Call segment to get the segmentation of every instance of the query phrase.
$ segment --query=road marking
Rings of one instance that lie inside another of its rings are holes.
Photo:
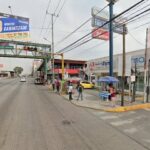
[[[120,126],[126,124],[130,124],[134,122],[133,118],[132,120],[130,119],[131,120],[126,120],[120,121],[112,122],[109,124],[116,126]]]
[[[150,108],[146,108],[143,110],[150,111]]]
[[[105,116],[101,117],[101,119],[105,120],[112,119],[116,119],[120,117],[117,116]]]
[[[138,131],[137,128],[128,128],[130,129],[126,129],[123,131],[131,134],[132,134]]]
[[[97,116],[106,115],[108,113],[104,112],[92,112],[93,114]]]
[[[142,140],[148,143],[150,143],[150,139],[144,139]]]

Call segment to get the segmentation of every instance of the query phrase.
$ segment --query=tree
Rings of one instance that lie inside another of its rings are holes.
[[[22,67],[18,67],[18,66],[14,68],[14,72],[18,75],[19,75],[23,72],[23,68]]]

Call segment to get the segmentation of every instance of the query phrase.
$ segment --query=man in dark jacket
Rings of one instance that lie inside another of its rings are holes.
[[[79,84],[78,89],[78,96],[77,100],[79,100],[80,96],[82,101],[83,99],[83,88],[81,84]]]

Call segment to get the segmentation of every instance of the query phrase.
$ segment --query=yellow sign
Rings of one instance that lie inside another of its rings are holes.
[[[29,32],[14,32],[16,33],[12,32],[14,33],[1,33],[0,35],[0,39],[11,40],[18,40],[29,41],[30,40],[30,36]]]

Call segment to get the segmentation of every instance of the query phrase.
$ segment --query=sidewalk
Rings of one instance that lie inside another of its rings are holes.
[[[106,101],[102,100],[98,97],[99,93],[97,90],[97,97],[94,90],[94,94],[90,94],[85,91],[87,90],[84,90],[83,96],[83,100],[78,100],[77,102],[77,97],[78,93],[73,94],[73,100],[70,102],[73,104],[80,107],[84,107],[97,110],[112,112],[123,112],[133,110],[148,108],[150,108],[150,103],[144,104],[142,99],[141,98],[137,98],[136,102],[130,103],[128,96],[125,96],[124,99],[125,99],[124,102],[124,107],[119,106],[121,105],[121,96],[119,96],[117,97],[116,106],[114,107],[112,107],[112,105],[110,101]],[[64,98],[68,100],[69,95],[62,95]]]

